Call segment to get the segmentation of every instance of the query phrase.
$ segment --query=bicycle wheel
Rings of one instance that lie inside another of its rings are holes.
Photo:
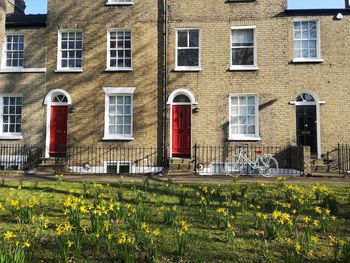
[[[231,176],[236,176],[241,175],[243,174],[244,166],[244,162],[241,157],[237,155],[234,155],[229,157],[225,160],[225,164],[224,168],[226,175]]]
[[[260,175],[264,177],[272,177],[277,173],[278,169],[278,162],[274,157],[268,156],[263,156],[261,157],[260,157],[258,170]]]

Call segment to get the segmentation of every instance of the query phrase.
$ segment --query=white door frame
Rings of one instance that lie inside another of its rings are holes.
[[[170,138],[169,142],[170,148],[169,152],[170,154],[170,158],[174,157],[173,156],[172,151],[172,141],[173,129],[172,131],[173,125],[173,115],[172,117],[173,111],[173,105],[190,105],[191,107],[191,159],[192,157],[193,135],[193,124],[192,119],[193,121],[192,105],[196,105],[198,104],[196,101],[194,96],[192,92],[186,89],[177,89],[171,93],[168,99],[167,103],[170,107],[170,130],[169,134]],[[186,103],[178,103],[174,102],[174,99],[180,95],[184,95],[189,98],[190,102]]]
[[[320,106],[326,103],[324,101],[320,101],[319,97],[314,92],[308,91],[301,91],[297,96],[297,97],[302,94],[305,93],[309,94],[313,97],[315,101],[313,102],[307,102],[291,101],[290,103],[291,105],[295,105],[296,107],[301,106],[316,106],[316,116],[317,140],[317,158],[320,159],[321,159],[322,150],[321,143],[321,123]]]
[[[49,153],[50,143],[50,134],[51,114],[51,106],[67,106],[72,105],[72,102],[71,97],[68,92],[65,91],[61,89],[55,89],[50,91],[49,91],[45,97],[44,104],[47,108],[46,125],[46,130],[45,151],[45,158],[49,158],[50,157]],[[55,102],[52,101],[55,96],[57,96],[58,95],[62,95],[66,96],[67,100],[67,103]]]

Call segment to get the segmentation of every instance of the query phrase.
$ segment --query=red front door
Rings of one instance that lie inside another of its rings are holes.
[[[191,105],[173,105],[172,108],[172,155],[191,155]]]
[[[68,107],[66,106],[51,106],[51,110],[50,131],[50,144],[49,153],[54,155],[55,154],[61,154],[65,152],[65,148],[67,144],[67,125],[68,111]]]

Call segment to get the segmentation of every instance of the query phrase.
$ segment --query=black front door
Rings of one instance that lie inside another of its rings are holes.
[[[311,154],[316,155],[317,155],[317,123],[316,110],[316,106],[298,106],[296,107],[297,111],[296,115],[297,119],[297,144],[299,145],[306,146],[310,146],[311,148]]]

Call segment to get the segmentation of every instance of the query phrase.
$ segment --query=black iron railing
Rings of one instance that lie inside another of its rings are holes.
[[[278,147],[249,145],[243,145],[243,150],[250,160],[255,161],[258,154],[266,154],[274,157],[278,161],[279,167],[274,171],[275,175],[303,175],[304,171],[304,165],[303,148],[296,146],[286,146]],[[225,161],[228,157],[239,153],[241,145],[219,146],[207,146],[195,145],[193,148],[193,154],[196,173],[202,175],[218,175],[225,174],[224,165],[225,167]],[[257,172],[247,166],[244,170],[247,175],[256,173]]]
[[[350,174],[350,145],[346,144],[338,144],[337,151],[337,159],[336,161],[338,165],[339,173],[344,174]]]
[[[42,153],[42,148],[37,146],[27,145],[22,145],[0,144],[0,170],[19,170],[23,171],[30,170],[36,168],[41,161]]]
[[[153,174],[162,172],[164,165],[158,154],[157,148],[131,147],[120,147],[111,145],[102,147],[86,146],[57,147],[56,150],[55,161],[56,173],[62,172],[72,174]]]

